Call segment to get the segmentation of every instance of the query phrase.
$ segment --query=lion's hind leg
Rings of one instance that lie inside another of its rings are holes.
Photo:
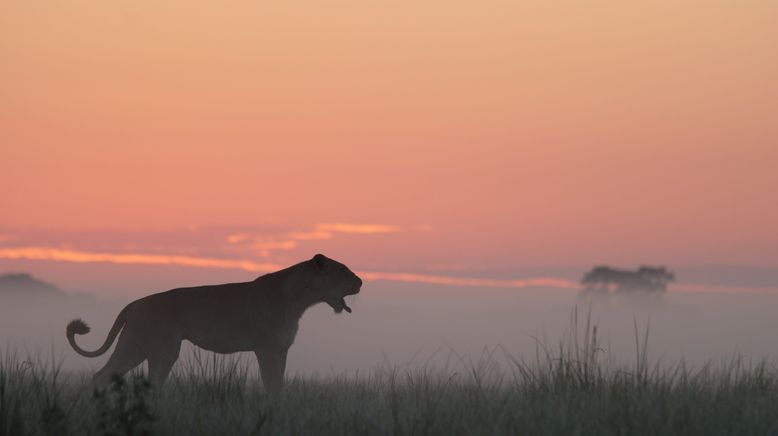
[[[132,340],[131,335],[123,331],[120,336],[115,349],[105,365],[93,376],[93,383],[97,386],[106,386],[114,375],[122,376],[126,373],[142,363],[146,358],[140,347]]]
[[[179,357],[181,342],[180,338],[171,337],[157,343],[148,351],[149,382],[154,386],[158,386],[162,385],[169,375],[175,362]]]

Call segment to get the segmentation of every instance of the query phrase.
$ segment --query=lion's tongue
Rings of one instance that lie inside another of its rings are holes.
[[[341,298],[340,302],[341,302],[343,308],[346,312],[351,313],[352,311],[352,309],[346,304],[345,299]]]

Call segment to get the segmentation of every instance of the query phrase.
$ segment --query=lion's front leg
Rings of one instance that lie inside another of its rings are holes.
[[[283,385],[286,363],[288,349],[272,348],[264,348],[255,351],[258,362],[262,380],[267,392],[273,394],[277,394],[281,389]]]

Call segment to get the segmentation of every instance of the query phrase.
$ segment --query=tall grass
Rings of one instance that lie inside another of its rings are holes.
[[[268,396],[246,360],[199,352],[180,362],[168,383],[159,390],[150,389],[138,373],[117,380],[107,389],[95,392],[85,374],[63,374],[55,357],[22,358],[11,351],[3,351],[0,361],[0,435],[105,435],[154,434],[167,435],[230,434],[253,435],[363,434],[368,435],[484,435],[507,434],[553,435],[698,434],[703,435],[778,434],[778,371],[770,361],[751,362],[742,357],[692,368],[682,362],[661,365],[648,359],[648,329],[634,324],[635,361],[616,363],[602,345],[589,315],[582,321],[574,310],[568,335],[554,345],[539,341],[533,358],[514,357],[503,347],[486,348],[475,360],[450,350],[448,362],[441,368],[427,366],[405,367],[382,363],[370,374],[334,375],[318,378],[292,378],[279,396]],[[497,365],[497,355],[508,357],[510,367]]]

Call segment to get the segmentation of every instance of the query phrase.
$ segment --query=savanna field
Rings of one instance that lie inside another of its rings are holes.
[[[778,202],[774,200],[778,186],[778,0],[703,1],[457,0],[216,1],[200,0],[0,0],[0,436],[148,436],[247,435],[482,436],[778,435]]]
[[[148,385],[141,370],[114,380],[109,387],[95,391],[86,372],[61,370],[57,356],[27,355],[3,348],[0,369],[0,435],[325,435],[519,435],[765,435],[778,433],[778,371],[773,361],[754,361],[738,356],[705,365],[653,361],[648,354],[649,329],[634,325],[634,355],[631,361],[618,363],[604,350],[591,319],[578,323],[577,319],[564,339],[549,344],[538,341],[535,355],[528,359],[512,357],[503,347],[485,348],[479,356],[465,356],[450,349],[443,365],[404,367],[384,362],[368,373],[347,373],[313,377],[291,377],[281,395],[269,396],[244,358],[197,352],[179,362],[172,377],[158,390]]]

